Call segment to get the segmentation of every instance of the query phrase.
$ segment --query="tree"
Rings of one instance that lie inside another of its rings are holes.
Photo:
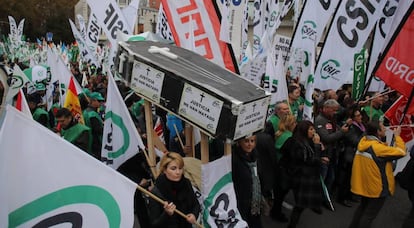
[[[9,30],[8,15],[13,16],[18,24],[24,17],[25,20],[24,33],[31,41],[35,41],[37,37],[39,39],[45,36],[47,32],[51,32],[54,34],[53,39],[56,42],[62,41],[67,43],[75,41],[74,40],[68,21],[70,17],[73,21],[74,15],[74,6],[79,0],[22,0],[16,1],[4,0],[0,0],[0,5],[2,6],[0,9],[0,35],[9,35]]]

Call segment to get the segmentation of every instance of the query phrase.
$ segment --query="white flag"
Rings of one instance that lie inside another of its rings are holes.
[[[91,51],[89,47],[87,45],[85,39],[84,39],[82,34],[80,33],[70,18],[69,21],[74,37],[78,44],[81,54],[81,60],[86,61],[92,61],[90,62],[96,65],[94,66],[99,66],[96,59],[95,58],[95,51]]]
[[[33,119],[33,117],[29,107],[27,101],[25,97],[25,95],[22,89],[19,89],[16,102],[15,105],[16,109],[20,111],[26,115],[29,119]]]
[[[84,41],[85,39],[86,41],[87,33],[86,27],[85,20],[82,15],[78,14],[76,15],[78,20],[79,26],[79,32],[80,34]]]
[[[221,5],[221,10],[222,14],[220,30],[220,40],[225,42],[227,43],[231,43],[230,30],[230,19],[229,21],[230,13],[230,0],[224,0],[222,4]]]
[[[87,33],[85,41],[87,46],[91,52],[92,55],[94,56],[98,63],[99,64],[101,63],[100,60],[97,50],[98,48],[99,38],[100,28],[98,24],[96,16],[93,14],[90,15],[87,28]],[[96,66],[99,67],[100,65]]]
[[[144,150],[145,147],[132,119],[124,102],[110,71],[108,71],[108,89],[107,96],[105,117],[103,134],[102,145],[102,161],[112,168],[116,169],[140,150]]]
[[[361,50],[373,28],[375,24],[380,17],[384,6],[389,1],[373,1],[368,3],[361,1],[342,1],[339,6],[331,27],[327,35],[326,41],[319,58],[315,72],[315,87],[324,90],[331,89],[336,90],[346,82],[347,76],[352,69],[353,65],[353,55]]]
[[[19,90],[23,88],[26,84],[27,83],[31,83],[30,81],[21,69],[16,63],[14,67],[11,83],[6,97],[6,102],[11,103],[13,98],[18,94]]]
[[[17,28],[17,37],[20,42],[23,34],[23,32],[25,19],[22,19],[19,24]]]
[[[313,122],[313,100],[312,96],[314,91],[314,78],[315,58],[315,54],[314,53],[310,53],[304,52],[306,57],[310,63],[308,66],[304,65],[304,71],[309,73],[308,74],[307,81],[306,80],[305,88],[306,92],[305,97],[304,107],[303,116],[302,120],[308,120],[312,122]]]
[[[244,228],[248,227],[247,223],[242,219],[237,207],[237,202],[234,190],[231,171],[231,155],[228,155],[207,164],[202,165],[202,192],[204,200],[203,223],[206,227],[216,227],[220,224],[224,227]]]
[[[0,180],[2,184],[0,191],[0,202],[2,202],[2,210],[0,210],[0,227],[49,227],[70,223],[75,227],[133,227],[134,213],[133,209],[134,195],[137,185],[92,157],[75,146],[26,116],[12,107],[8,106],[4,123],[0,131]],[[20,143],[16,143],[16,139],[21,139]]]
[[[117,3],[113,0],[87,0],[88,5],[91,9],[91,13],[95,15],[100,26],[105,33],[111,45],[111,47],[108,59],[110,69],[113,65],[115,56],[117,51],[118,46],[117,39],[117,31],[119,30],[127,34],[132,34],[132,27],[130,27],[122,12]]]
[[[121,10],[129,27],[131,28],[131,34],[133,33],[135,25],[137,21],[138,15],[137,17],[139,5],[140,0],[132,0],[129,5],[125,7]]]
[[[12,16],[8,16],[10,28],[10,35],[14,37],[16,37],[18,34],[18,30],[17,25],[15,20]]]
[[[263,0],[255,0],[253,6],[254,6],[254,10],[253,31],[253,56],[257,56],[259,52],[262,52],[261,49],[260,45],[262,36],[265,30],[266,21],[265,20],[265,1]]]
[[[384,50],[388,44],[395,31],[398,27],[407,11],[410,7],[414,0],[397,1],[389,1],[389,3],[384,7],[383,14],[376,24],[375,31],[375,35],[373,36],[372,47],[370,53],[370,55],[366,80],[368,80],[371,75],[373,71],[375,66],[379,59],[379,57]],[[368,91],[376,91],[383,92],[385,83],[378,77],[374,77],[372,80]]]
[[[296,79],[301,82],[305,82],[309,74],[305,74],[302,70],[302,64],[303,60],[301,58],[303,52],[299,50],[307,51],[309,53],[313,53],[316,47],[315,46],[320,40],[322,36],[324,30],[329,21],[338,5],[339,0],[332,0],[328,2],[307,0],[304,4],[301,16],[298,23],[292,40],[292,44],[290,48],[291,56],[289,63],[290,74],[291,78]]]

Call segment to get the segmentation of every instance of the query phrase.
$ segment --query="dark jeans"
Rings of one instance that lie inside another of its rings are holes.
[[[349,227],[350,228],[370,228],[374,219],[375,219],[385,203],[386,197],[378,198],[373,198],[361,197],[361,202],[359,206],[356,210],[354,214],[353,219]]]

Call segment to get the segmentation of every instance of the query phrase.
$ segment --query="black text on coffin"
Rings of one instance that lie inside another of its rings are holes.
[[[227,138],[235,140],[263,129],[265,124],[267,111],[271,96],[261,88],[233,73],[211,62],[198,54],[176,46],[149,41],[141,41],[137,42],[120,42],[115,69],[128,84],[134,90],[146,99],[171,112],[201,129],[205,133],[214,137]]]

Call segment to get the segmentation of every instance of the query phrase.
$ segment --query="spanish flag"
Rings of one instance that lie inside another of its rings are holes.
[[[65,99],[63,107],[69,109],[74,117],[79,123],[84,124],[84,121],[81,108],[80,103],[74,81],[74,77],[72,75],[71,77],[68,90],[67,91],[66,99]]]

